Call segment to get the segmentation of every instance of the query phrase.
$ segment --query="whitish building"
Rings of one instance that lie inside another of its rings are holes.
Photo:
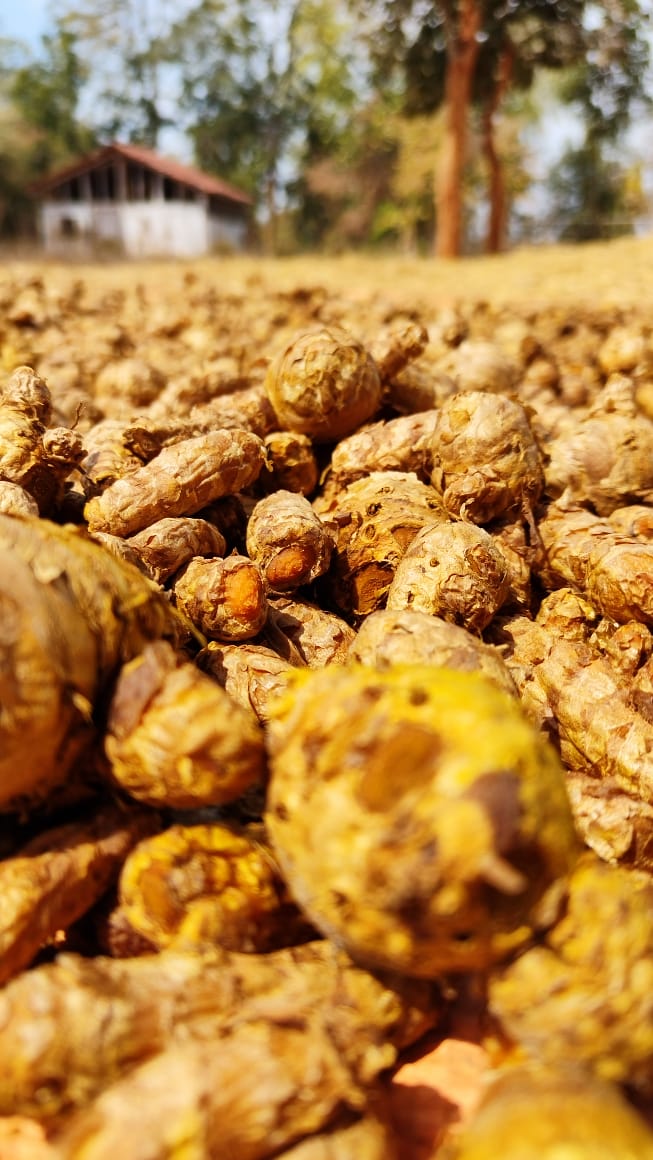
[[[165,256],[194,257],[220,250],[242,250],[247,242],[252,200],[246,193],[201,170],[163,157],[144,147],[113,143],[46,177],[33,188],[40,201],[40,228],[45,250],[56,255],[79,256],[98,252],[122,254],[134,257]]]

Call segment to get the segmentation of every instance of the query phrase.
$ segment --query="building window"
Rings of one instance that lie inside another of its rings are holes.
[[[78,237],[80,232],[79,228],[79,224],[75,219],[68,217],[62,217],[59,222],[59,235],[63,238],[69,239]]]
[[[150,172],[141,165],[130,163],[127,168],[127,193],[128,199],[137,201],[150,200],[152,195],[152,181]]]
[[[116,201],[115,177],[113,168],[105,166],[91,171],[89,175],[90,195],[92,200],[97,201]]]
[[[169,177],[165,176],[163,178],[163,193],[164,199],[168,201],[173,200],[179,200],[179,190],[178,183]]]

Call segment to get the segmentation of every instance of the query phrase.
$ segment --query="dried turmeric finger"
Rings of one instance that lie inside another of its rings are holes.
[[[86,505],[85,514],[90,531],[105,531],[119,535],[128,536],[143,529],[160,518],[194,514],[204,506],[225,495],[237,493],[256,479],[264,460],[263,445],[256,435],[240,430],[214,430],[209,434],[197,436],[165,448],[153,459],[128,475],[118,479]]]

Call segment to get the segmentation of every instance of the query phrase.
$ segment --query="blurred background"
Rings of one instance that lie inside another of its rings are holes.
[[[207,0],[22,0],[0,12],[0,242],[34,244],[38,238],[38,200],[33,189],[39,179],[111,142],[141,145],[227,181],[253,198],[250,248],[269,254],[379,250],[453,257],[546,242],[578,242],[653,232],[653,0],[461,0],[436,3],[422,0]]]

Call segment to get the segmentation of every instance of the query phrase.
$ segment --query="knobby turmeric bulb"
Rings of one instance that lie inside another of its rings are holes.
[[[317,442],[331,442],[350,434],[377,411],[381,401],[381,380],[376,364],[363,345],[345,330],[332,326],[301,333],[271,364],[266,377],[265,388],[280,423],[290,430],[310,436]]]
[[[384,672],[354,664],[288,673],[286,691],[268,705],[271,776],[268,801],[268,830],[290,890],[314,924],[354,957],[372,965],[387,966],[415,976],[431,977],[443,971],[485,968],[526,943],[537,926],[551,920],[542,904],[549,887],[569,870],[575,859],[576,845],[562,768],[554,751],[527,722],[516,702],[479,674],[421,665],[398,665]]]

